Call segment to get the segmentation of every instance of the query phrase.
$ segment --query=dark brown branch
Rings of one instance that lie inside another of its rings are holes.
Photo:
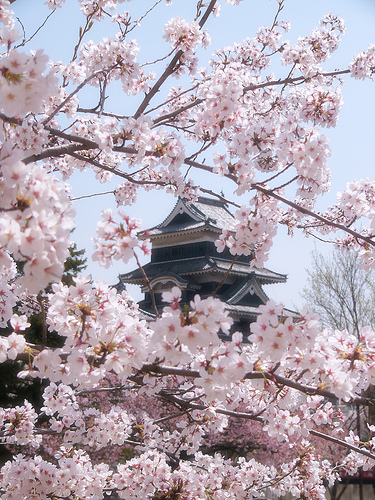
[[[355,238],[363,241],[372,246],[375,246],[375,242],[370,237],[362,235],[346,226],[330,220],[325,217],[295,203],[280,195],[273,190],[267,189],[257,183],[253,183],[250,187],[272,198],[274,198],[296,210],[317,220],[324,224],[346,232]],[[184,160],[185,164],[213,173],[213,167],[191,160]],[[226,174],[225,177],[235,182],[236,182],[236,176],[232,174]]]
[[[58,157],[67,154],[72,155],[76,151],[86,149],[92,149],[82,145],[74,144],[67,144],[61,146],[47,149],[38,154],[31,155],[23,159],[23,163],[27,164],[41,160],[53,157]]]
[[[75,134],[69,134],[58,129],[53,128],[48,126],[45,126],[45,128],[50,134],[54,136],[59,137],[68,141],[80,143],[88,148],[93,149],[97,149],[99,145],[95,142],[83,137],[74,135]]]
[[[204,14],[198,23],[201,29],[202,29],[213,9],[215,5],[217,0],[211,0]]]
[[[304,214],[312,217],[327,225],[331,226],[346,232],[356,238],[364,241],[371,246],[375,246],[375,242],[370,238],[352,230],[348,227],[336,222],[330,220],[322,216],[283,197],[275,192],[275,191],[264,188],[258,184],[253,184],[252,188],[263,193],[268,196],[276,199],[298,211]]]
[[[192,87],[186,90],[182,91],[169,99],[158,105],[153,108],[149,109],[145,114],[148,114],[159,109],[160,107],[164,106],[177,99],[183,95],[192,91],[196,89],[199,85],[200,84],[197,84]],[[163,115],[166,116],[168,115]]]
[[[359,448],[345,441],[341,440],[340,439],[320,432],[315,430],[310,430],[310,434],[318,437],[322,439],[327,440],[347,448],[355,452],[363,455],[374,460],[375,460],[375,455],[372,453],[363,448]]]
[[[138,118],[145,110],[152,99],[156,94],[167,79],[173,72],[177,63],[178,63],[180,59],[183,54],[183,50],[178,50],[167,67],[149,92],[145,97],[141,104],[138,108],[134,115],[134,118]],[[211,13],[216,2],[216,0],[211,0],[209,5],[206,10],[199,23],[200,28],[202,28]]]
[[[151,185],[166,186],[166,183],[162,181],[152,181],[140,180],[133,178],[131,174],[127,174],[124,172],[113,167],[109,167],[103,164],[92,158],[80,155],[72,151],[69,155],[79,160],[90,164],[96,167],[112,173],[117,176],[125,179],[134,184],[143,185]]]
[[[253,371],[254,372],[249,372],[242,378],[245,380],[257,380],[266,379],[272,381],[281,386],[289,387],[309,395],[319,395],[337,401],[340,399],[333,393],[327,390],[305,385],[274,373]],[[199,371],[186,368],[164,366],[164,365],[157,364],[147,365],[143,365],[143,366],[141,371],[166,375],[171,375],[184,376],[194,378],[200,378]],[[374,400],[358,396],[350,400],[350,403],[357,403],[369,406],[374,406],[375,401]]]
[[[166,122],[171,118],[173,118],[178,115],[187,110],[200,104],[205,101],[203,99],[199,98],[184,106],[170,113],[161,116],[153,120],[154,125],[155,125]]]
[[[260,89],[275,86],[284,86],[291,84],[296,84],[310,81],[313,79],[320,77],[338,76],[351,73],[349,69],[322,73],[317,73],[309,77],[302,76],[291,78],[289,76],[283,79],[274,80],[268,81],[262,83],[250,85],[243,88],[243,92],[244,94],[250,91],[254,91]],[[163,123],[185,111],[202,103],[205,99],[199,98],[194,101],[170,113],[163,115],[159,117],[154,120],[154,124]]]
[[[375,455],[365,449],[354,446],[347,442],[315,430],[309,430],[310,434],[325,440],[329,441],[372,459],[375,460]],[[161,391],[161,395],[163,398],[173,402],[183,408],[193,410],[206,410],[209,406],[185,400],[167,392]],[[263,422],[264,420],[255,415],[249,413],[227,410],[220,408],[214,408],[217,413],[226,415],[231,417]]]
[[[161,76],[145,97],[141,104],[138,108],[134,115],[134,118],[138,118],[144,112],[147,107],[149,103],[159,90],[163,84],[172,73],[177,63],[180,59],[183,54],[183,50],[179,50],[172,59],[162,75]]]
[[[289,200],[279,194],[274,190],[267,189],[263,187],[258,183],[254,183],[251,187],[267,196],[274,198],[305,215],[307,215],[324,224],[346,232],[355,238],[375,247],[375,243],[371,237],[365,236],[355,231],[344,225],[328,219],[325,217],[316,213]],[[69,144],[47,149],[39,154],[30,156],[23,160],[25,164],[50,157],[69,154],[75,157],[75,151],[91,149],[99,149],[98,144],[93,141],[71,134],[67,134],[56,129],[45,127],[50,133],[67,140],[78,142],[81,145],[75,144]],[[139,184],[154,184],[165,185],[165,183],[141,181],[137,181],[132,177],[122,172],[111,167],[107,167],[97,162],[96,166],[114,173],[119,176],[123,177],[132,182]],[[213,173],[213,167],[187,158],[183,161],[186,165],[201,169]],[[114,146],[112,151],[130,154],[137,154],[137,149],[123,146],[119,147]],[[95,165],[95,160],[88,158],[76,156],[83,161],[87,161]],[[236,182],[236,176],[232,174],[226,174],[226,178]],[[151,155],[152,151],[147,153]]]
[[[275,174],[268,178],[264,181],[261,182],[261,184],[267,184],[278,177],[286,172],[293,164],[294,163],[288,163],[283,169],[275,173]],[[298,177],[299,176],[295,177],[298,178]],[[279,188],[280,190],[280,185]]]
[[[4,113],[0,113],[0,119],[5,122],[10,123],[14,125],[22,125],[22,121],[20,118],[10,117],[6,116]]]
[[[251,371],[244,375],[243,380],[269,380],[275,383],[279,386],[283,386],[291,388],[309,395],[319,395],[331,399],[338,402],[340,398],[333,393],[327,390],[305,385],[301,383],[282,376],[272,372],[267,372]],[[151,364],[144,364],[139,371],[141,373],[150,373],[164,375],[181,376],[193,378],[200,378],[200,374],[198,370],[193,370],[188,368],[162,365],[157,363]],[[375,403],[374,399],[357,396],[346,402],[349,404],[357,404],[374,407]],[[17,360],[28,361],[29,351],[38,352],[42,351],[43,347],[39,345],[28,344],[27,353],[21,353],[17,356]],[[61,357],[63,360],[66,356],[64,353]]]

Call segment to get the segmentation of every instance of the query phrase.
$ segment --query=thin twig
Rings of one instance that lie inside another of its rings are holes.
[[[197,84],[192,87],[188,89],[183,91],[160,104],[150,109],[144,113],[145,115],[157,110],[158,109],[177,99],[183,95],[187,93],[191,92],[196,89],[199,85],[200,84]]]
[[[116,67],[116,65],[110,68],[104,69],[99,70],[93,73],[88,77],[73,91],[67,96],[45,120],[43,120],[42,124],[45,125],[52,120],[56,114],[60,112],[63,107],[69,102],[71,98],[75,95],[88,83],[94,78],[103,73],[110,71]]]
[[[90,198],[100,196],[111,194],[114,194],[114,191],[108,191],[106,192],[96,193],[88,195],[84,195],[77,197],[72,198],[72,201],[76,201],[78,200]]]
[[[134,30],[137,26],[139,26],[141,22],[145,19],[147,15],[159,5],[163,0],[157,0],[154,5],[153,5],[141,16],[136,20],[131,28],[127,30],[127,33],[129,33]]]
[[[32,40],[45,25],[49,19],[55,12],[58,9],[53,9],[47,16],[43,22],[30,37],[26,40],[26,35],[24,27],[20,19],[17,16],[17,21],[20,23],[24,34],[24,38],[22,42],[14,48],[18,48],[24,46],[24,45]]]
[[[235,263],[240,256],[241,255],[236,255],[233,259],[228,269],[224,275],[221,281],[215,289],[212,294],[213,298],[219,290],[223,285],[227,279],[227,278],[233,267]]]
[[[226,198],[222,195],[213,191],[214,190],[203,188],[204,187],[199,187],[199,190],[204,193],[212,196],[227,204],[231,205],[237,208],[241,208],[241,205],[237,204],[237,203],[230,200]]]
[[[149,291],[153,309],[154,309],[156,316],[156,317],[160,317],[160,314],[157,307],[155,298],[155,294],[150,281],[149,278],[144,270],[143,266],[141,265],[139,260],[138,257],[134,251],[133,255],[134,254],[138,267],[140,270],[146,282]]]

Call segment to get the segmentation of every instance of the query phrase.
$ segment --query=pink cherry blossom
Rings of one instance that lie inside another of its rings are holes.
[[[375,46],[361,50],[347,67],[334,71],[329,58],[338,49],[345,30],[343,19],[329,12],[312,32],[291,42],[285,38],[291,24],[281,19],[283,1],[272,24],[225,48],[214,47],[212,57],[204,64],[200,50],[215,42],[215,21],[223,1],[198,2],[194,20],[176,16],[166,21],[162,14],[173,1],[155,1],[150,9],[129,1],[128,13],[119,11],[125,0],[79,0],[81,27],[76,40],[65,40],[60,59],[52,62],[37,44],[38,37],[20,33],[8,0],[0,0],[0,107],[0,327],[0,362],[22,367],[18,377],[44,379],[43,407],[37,412],[29,402],[0,410],[0,440],[15,454],[0,470],[0,495],[5,498],[73,498],[101,499],[108,495],[123,498],[243,499],[285,495],[324,500],[326,484],[333,485],[341,471],[350,474],[375,467],[375,440],[371,424],[361,435],[346,427],[351,406],[370,405],[366,391],[375,384],[375,333],[370,326],[355,332],[321,328],[318,317],[306,308],[298,315],[272,300],[260,305],[248,335],[236,332],[226,304],[214,296],[194,297],[183,303],[184,292],[175,286],[165,291],[153,315],[145,316],[128,294],[90,277],[77,276],[69,287],[60,281],[69,251],[74,212],[66,180],[78,172],[96,179],[99,195],[106,189],[118,205],[135,205],[142,190],[158,189],[193,202],[203,192],[226,202],[233,213],[220,235],[207,219],[218,252],[248,257],[250,268],[264,267],[280,223],[292,234],[298,230],[334,241],[337,246],[356,249],[363,267],[374,268],[375,188],[372,179],[351,180],[332,206],[318,213],[334,174],[329,168],[330,147],[323,130],[339,126],[343,80],[373,78]],[[119,261],[141,265],[140,257],[151,253],[140,219],[104,206],[97,227],[93,259],[106,268]],[[228,459],[214,446],[240,428],[242,443],[253,422],[269,445],[288,452],[271,466],[260,451]],[[59,348],[25,342],[34,315],[41,317],[43,337],[55,332],[62,339]],[[137,34],[151,25],[167,43],[149,61]],[[201,172],[232,185],[235,199],[215,192],[214,183],[205,183]],[[64,0],[47,0],[44,8],[59,12],[68,7]],[[328,455],[316,442],[321,439],[344,451]],[[201,233],[193,221],[189,235],[200,242]],[[163,233],[163,246],[176,243]],[[114,90],[122,92],[120,99],[113,99]],[[236,6],[242,0],[226,0]]]

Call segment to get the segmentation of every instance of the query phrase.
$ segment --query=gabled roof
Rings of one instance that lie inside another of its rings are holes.
[[[222,201],[211,198],[203,197],[199,197],[197,201],[191,203],[184,199],[179,198],[174,208],[164,221],[156,226],[147,230],[147,237],[151,238],[178,232],[179,233],[187,231],[198,230],[208,227],[219,232],[223,229],[229,227],[234,221],[234,216],[228,209],[226,204]]]
[[[236,289],[230,289],[230,295],[227,300],[225,296],[223,298],[227,304],[232,305],[236,305],[243,298],[248,294],[253,295],[257,295],[264,305],[267,301],[268,297],[262,289],[253,275],[250,279],[242,280],[238,285]]]
[[[191,279],[187,279],[183,277],[172,272],[165,273],[160,273],[152,277],[150,275],[150,284],[153,289],[159,283],[172,282],[182,290],[186,288],[195,290],[199,290],[201,286],[197,283],[194,283]],[[143,286],[144,289],[141,291],[146,292],[148,289],[148,283],[144,283]]]

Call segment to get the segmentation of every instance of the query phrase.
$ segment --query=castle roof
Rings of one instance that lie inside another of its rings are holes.
[[[197,201],[190,203],[186,199],[179,198],[174,208],[164,221],[156,226],[147,230],[147,237],[152,240],[159,237],[165,237],[172,234],[211,229],[211,230],[219,233],[225,228],[229,227],[234,221],[234,216],[228,209],[226,204],[222,201],[206,197],[199,197]]]
[[[207,257],[204,256],[192,258],[159,262],[151,262],[144,265],[143,269],[147,276],[151,279],[164,274],[173,274],[181,276],[188,275],[206,274],[214,272],[224,275],[229,272],[238,277],[247,277],[251,275],[256,277],[261,284],[271,284],[275,283],[286,282],[287,277],[286,275],[274,272],[265,268],[250,267],[249,263],[234,262],[215,257]],[[120,274],[121,282],[140,285],[144,283],[144,274],[140,269],[136,269],[127,273]]]

